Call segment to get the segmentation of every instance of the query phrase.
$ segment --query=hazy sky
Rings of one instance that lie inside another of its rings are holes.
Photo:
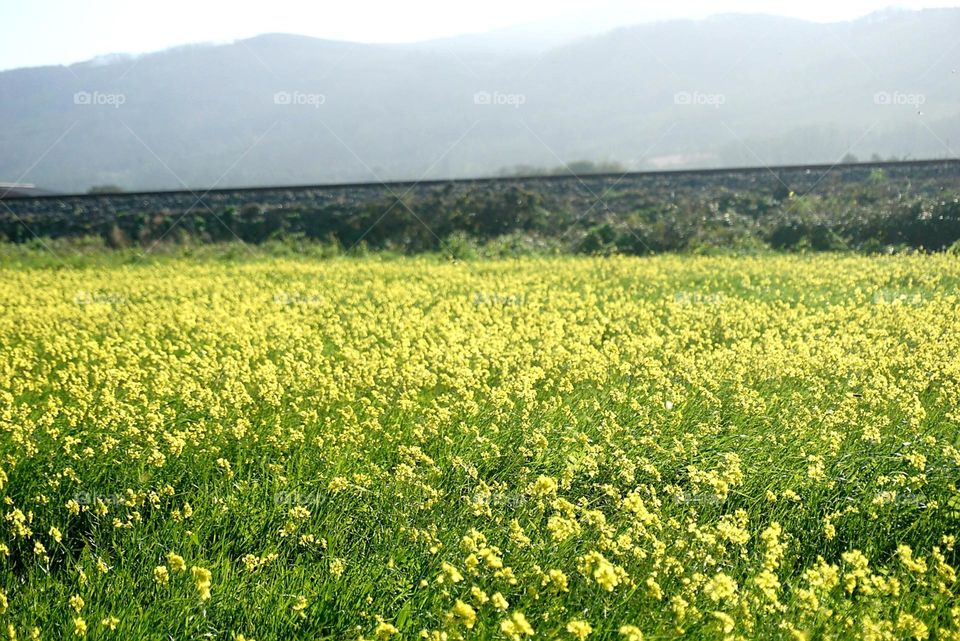
[[[2,0],[0,15],[3,35],[0,39],[0,69],[75,62],[110,53],[142,53],[193,42],[220,42],[271,32],[287,32],[326,38],[370,42],[406,42],[483,31],[548,19],[565,18],[571,23],[624,24],[681,17],[697,17],[726,12],[760,12],[823,21],[849,20],[889,6],[891,0],[673,0],[658,2],[614,0],[484,0],[480,1],[422,0],[274,0],[251,2],[240,0],[168,0],[164,2],[142,2],[127,0]],[[895,3],[897,7],[914,8],[959,5],[960,1],[904,0]]]

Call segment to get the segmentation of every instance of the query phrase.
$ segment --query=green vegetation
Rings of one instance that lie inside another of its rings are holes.
[[[359,193],[344,189],[341,196],[325,194],[326,200],[294,191],[261,194],[262,201],[238,205],[213,205],[184,210],[169,206],[171,196],[104,196],[104,202],[77,201],[78,211],[69,211],[56,200],[10,203],[22,209],[15,215],[0,210],[0,235],[18,243],[97,237],[112,248],[233,242],[294,247],[313,253],[381,251],[403,254],[438,252],[461,257],[570,253],[640,255],[669,252],[854,251],[864,253],[890,253],[914,250],[942,251],[960,239],[960,191],[952,191],[952,181],[935,177],[913,181],[909,174],[892,179],[884,169],[857,169],[863,178],[836,184],[793,187],[775,180],[749,181],[735,189],[696,176],[650,179],[647,183],[579,178],[437,187],[385,197],[382,192]]]
[[[403,640],[594,641],[773,639],[960,639],[956,537],[960,523],[960,262],[951,256],[570,257],[451,262],[437,257],[398,258],[218,257],[203,246],[196,255],[126,262],[126,253],[91,252],[82,267],[5,262],[0,269],[0,341],[7,357],[0,373],[0,626],[19,639]]]

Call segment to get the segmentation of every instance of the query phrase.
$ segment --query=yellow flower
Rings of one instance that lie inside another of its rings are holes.
[[[338,579],[342,577],[345,572],[346,568],[346,563],[344,559],[340,558],[335,558],[330,561],[329,568],[330,573],[333,577]]]
[[[349,487],[349,482],[347,478],[343,477],[335,477],[329,481],[328,487],[329,491],[335,494],[343,491]]]
[[[619,634],[625,637],[625,641],[643,641],[644,639],[642,632],[638,627],[631,625],[624,625],[619,628]]]
[[[550,477],[541,475],[532,483],[528,489],[528,491],[531,495],[541,497],[548,497],[556,494],[558,487],[556,480]]]
[[[208,600],[211,596],[212,575],[209,570],[198,566],[192,566],[191,572],[196,584],[196,588],[199,594],[201,600]]]
[[[82,610],[85,604],[84,600],[80,596],[75,594],[69,598],[69,604],[74,611],[78,613]]]
[[[872,591],[872,587],[869,582],[870,573],[869,568],[869,559],[858,550],[851,550],[841,554],[841,558],[847,568],[843,576],[844,580],[844,587],[847,593],[851,593],[859,587],[861,592],[868,594]]]
[[[567,624],[566,629],[570,634],[581,641],[591,634],[593,630],[589,623],[581,620],[572,620]]]
[[[513,641],[521,641],[523,636],[532,636],[535,634],[534,630],[527,621],[524,615],[519,612],[515,612],[510,618],[502,620],[500,626],[502,632]]]
[[[735,624],[734,619],[724,612],[714,611],[711,615],[720,622],[724,633],[728,635],[733,631]]]
[[[647,595],[651,598],[658,601],[663,599],[663,592],[661,587],[657,581],[651,576],[646,579],[645,584],[647,591]]]
[[[553,585],[555,589],[561,592],[565,592],[569,591],[568,586],[568,578],[565,573],[558,569],[550,569],[543,577],[541,583],[542,586]]]
[[[307,599],[303,596],[298,596],[296,601],[292,607],[293,612],[301,613],[308,607],[308,603]]]
[[[105,618],[101,621],[101,625],[106,628],[110,630],[115,630],[120,620],[114,616],[110,616]]]
[[[455,604],[450,614],[456,619],[459,619],[463,624],[463,625],[469,629],[474,626],[476,619],[476,612],[471,606],[458,599]]]
[[[441,565],[442,574],[438,577],[438,581],[442,583],[445,577],[450,583],[454,584],[463,580],[463,576],[459,572],[456,567],[444,561]]]
[[[737,583],[729,576],[721,572],[717,574],[705,584],[704,589],[705,594],[713,601],[716,602],[735,599],[738,589]]]
[[[182,572],[186,570],[186,565],[184,559],[173,551],[167,553],[166,557],[168,565],[173,572],[176,573]]]
[[[898,618],[895,626],[905,634],[907,638],[911,638],[917,641],[925,641],[929,635],[929,628],[921,621],[912,615],[905,613],[901,613]]]
[[[779,606],[778,591],[780,587],[780,583],[776,574],[767,570],[763,570],[757,576],[752,579],[753,584],[758,588],[768,602],[770,607],[775,607]]]
[[[221,457],[217,459],[216,464],[221,470],[227,478],[232,478],[234,473],[232,467],[231,463],[226,459]]]
[[[471,587],[471,595],[476,603],[481,606],[488,602],[490,598],[482,589],[475,585]]]
[[[155,566],[153,573],[155,582],[161,585],[167,585],[169,581],[169,576],[168,569],[165,565]]]
[[[621,567],[609,562],[599,551],[593,551],[579,558],[578,563],[579,571],[586,576],[593,578],[605,591],[613,591],[617,586],[628,578],[626,572]]]
[[[912,550],[908,545],[899,545],[897,549],[898,557],[905,568],[910,571],[921,575],[927,571],[927,563],[921,558],[914,558]]]
[[[548,518],[547,527],[550,532],[553,539],[559,543],[579,534],[582,530],[581,526],[575,518],[569,518],[558,515],[553,515]]]
[[[74,618],[89,617],[91,639],[127,634],[129,602],[155,597],[153,607],[175,616],[184,596],[200,608],[236,606],[235,625],[221,624],[220,637],[243,639],[258,599],[271,603],[296,627],[317,607],[303,572],[319,562],[320,593],[368,587],[341,604],[334,626],[348,641],[411,638],[424,626],[423,641],[499,640],[566,639],[766,638],[960,641],[954,516],[960,515],[958,469],[960,412],[960,260],[943,253],[865,257],[847,255],[510,258],[471,265],[428,258],[393,260],[254,257],[228,263],[161,257],[122,266],[123,257],[82,257],[92,268],[32,269],[2,257],[24,248],[0,247],[0,339],[11,361],[0,372],[0,574],[7,573],[0,599],[0,633],[29,637],[32,595],[63,594],[66,617],[45,635],[73,638]],[[217,538],[217,526],[255,512],[270,516],[266,536]],[[904,204],[925,225],[944,225],[957,207],[952,193],[931,217]],[[122,289],[132,304],[116,305],[93,293],[77,306],[72,292]],[[733,200],[707,216],[753,216],[756,203]],[[139,539],[153,541],[154,566],[131,564]],[[124,479],[111,495],[82,493],[99,479]],[[263,293],[280,286],[293,292],[276,305]],[[66,601],[83,590],[93,600],[76,610]],[[395,598],[407,588],[417,596],[405,611]],[[100,600],[119,589],[122,611]],[[485,295],[479,305],[470,294],[480,289],[518,293]],[[212,602],[212,569],[218,568],[218,602]],[[777,222],[760,216],[755,225],[769,232]],[[368,537],[351,536],[351,523],[369,530]],[[375,615],[397,616],[399,632]],[[910,522],[910,533],[881,525]]]
[[[80,617],[73,618],[74,630],[74,636],[85,636],[87,631],[87,627],[86,623],[84,619]]]
[[[381,621],[375,629],[375,636],[382,641],[390,638],[399,632],[397,628],[388,623]]]

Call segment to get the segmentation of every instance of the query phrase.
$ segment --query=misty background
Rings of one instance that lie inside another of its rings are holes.
[[[547,21],[475,34],[400,44],[367,44],[272,33],[224,44],[187,45],[139,56],[113,55],[73,64],[0,71],[0,181],[27,181],[55,191],[81,192],[97,185],[115,185],[127,190],[268,185],[461,177],[550,171],[574,161],[591,161],[605,168],[632,170],[838,162],[842,159],[954,157],[960,134],[960,9],[886,10],[855,20],[827,23],[772,16],[733,14],[611,28],[610,21]]]

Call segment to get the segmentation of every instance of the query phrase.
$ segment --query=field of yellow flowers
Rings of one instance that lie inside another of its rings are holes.
[[[960,521],[960,259],[944,256],[797,256],[750,257],[536,258],[449,263],[436,258],[190,260],[174,258],[62,268],[8,264],[0,268],[0,632],[19,639],[378,639],[618,640],[699,639],[960,639],[957,537]]]

